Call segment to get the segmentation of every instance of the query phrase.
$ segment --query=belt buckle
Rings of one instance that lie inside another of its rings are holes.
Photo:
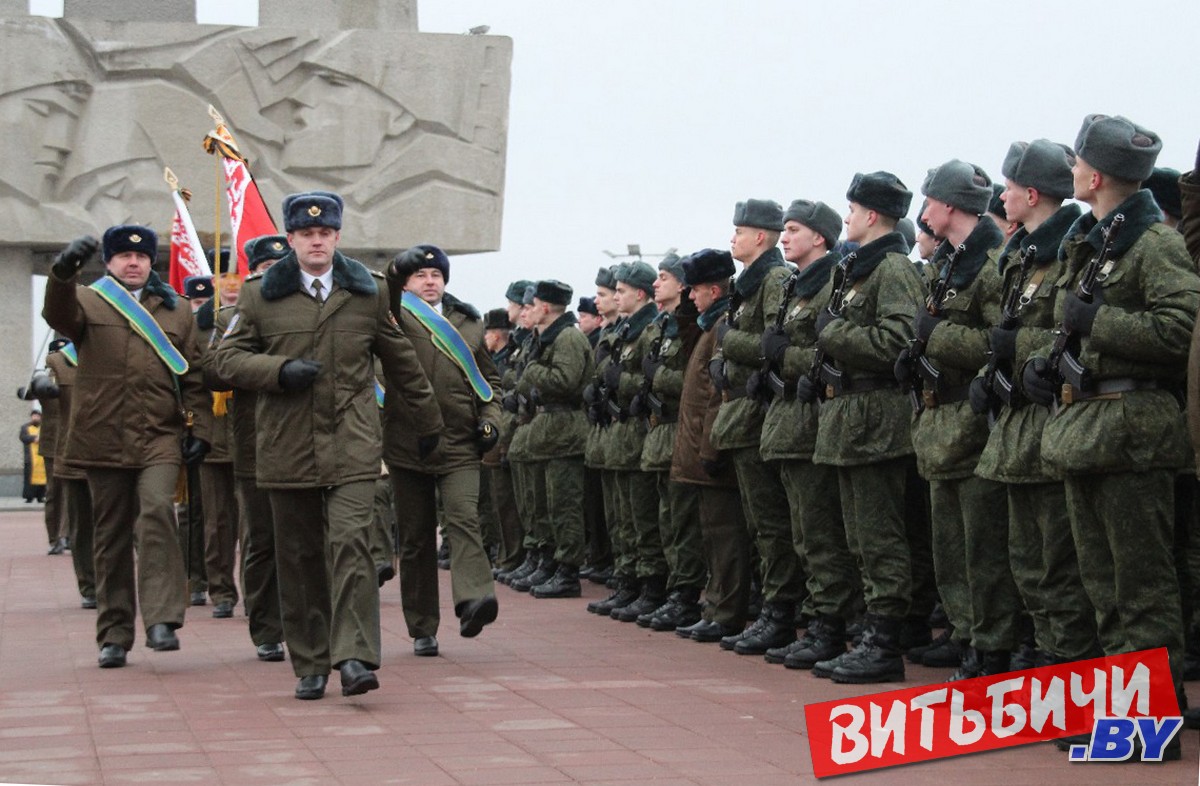
[[[933,409],[938,407],[938,400],[935,392],[930,390],[923,390],[921,395],[923,403],[926,409]]]
[[[825,390],[825,396],[826,400],[835,398],[837,394],[836,393],[833,384],[827,384]]]
[[[652,429],[657,427],[661,422],[658,415],[651,414],[648,419],[649,427]]]
[[[1072,385],[1068,383],[1063,383],[1060,392],[1060,403],[1064,406],[1068,406],[1074,403],[1074,389]]]

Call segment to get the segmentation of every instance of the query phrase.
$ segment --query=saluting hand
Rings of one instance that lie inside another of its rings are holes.
[[[51,267],[52,274],[60,280],[68,280],[74,277],[80,268],[99,250],[100,244],[93,236],[83,236],[72,241],[56,258]]]

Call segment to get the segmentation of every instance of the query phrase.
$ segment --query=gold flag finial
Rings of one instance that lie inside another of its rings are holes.
[[[179,190],[179,182],[177,177],[170,167],[164,167],[164,178],[173,192]]]

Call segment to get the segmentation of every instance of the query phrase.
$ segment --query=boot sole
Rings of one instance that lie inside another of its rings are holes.
[[[891,672],[880,675],[868,675],[860,676],[854,675],[840,674],[835,670],[830,677],[833,682],[841,684],[868,684],[894,682],[903,682],[906,677],[902,668],[899,672]]]

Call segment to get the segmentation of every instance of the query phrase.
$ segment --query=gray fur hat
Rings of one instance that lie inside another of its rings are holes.
[[[655,270],[646,262],[640,260],[620,265],[615,272],[616,281],[643,290],[651,297],[653,296],[653,284],[657,277]]]
[[[1140,183],[1150,177],[1162,146],[1160,138],[1152,132],[1123,117],[1094,114],[1086,116],[1075,142],[1075,154],[1099,172],[1128,181]]]
[[[684,280],[684,276],[682,264],[682,258],[674,252],[670,252],[665,255],[658,265],[658,270],[668,272],[682,283]]]
[[[1012,143],[1004,160],[1001,171],[1004,177],[1022,186],[1033,188],[1047,196],[1058,199],[1069,199],[1074,195],[1072,169],[1076,156],[1068,146],[1045,139],[1037,139],[1028,143],[1021,141]]]
[[[992,195],[992,183],[986,172],[977,166],[957,159],[953,159],[930,171],[922,187],[922,193],[929,198],[936,199],[958,209],[976,215],[981,215],[987,211]]]
[[[831,250],[835,246],[840,235],[843,224],[841,216],[829,206],[822,202],[813,202],[808,200],[798,199],[791,203],[784,215],[784,222],[795,221],[807,227],[823,237],[826,243],[826,248]]]
[[[846,195],[847,200],[869,209],[897,220],[907,214],[913,195],[896,175],[885,171],[879,171],[867,174],[856,173]]]
[[[783,207],[773,200],[750,199],[736,204],[733,219],[734,226],[745,226],[774,231],[783,231]]]

